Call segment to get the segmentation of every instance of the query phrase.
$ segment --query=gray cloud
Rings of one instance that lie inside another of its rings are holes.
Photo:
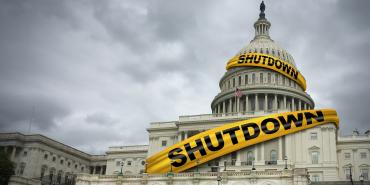
[[[225,71],[224,67],[228,60],[254,37],[253,23],[258,17],[258,8],[260,1],[246,2],[240,0],[231,2],[191,1],[55,1],[38,0],[34,1],[0,1],[0,21],[2,25],[0,31],[0,131],[18,131],[25,132],[32,118],[32,133],[41,133],[88,152],[103,153],[108,146],[147,143],[147,134],[145,130],[150,122],[174,120],[180,115],[210,113],[210,101],[218,92],[218,82]],[[308,81],[308,92],[313,96],[318,108],[328,107],[337,109],[341,119],[341,133],[348,134],[355,128],[362,130],[370,128],[367,119],[370,84],[365,81],[369,78],[370,39],[368,35],[370,27],[366,22],[370,18],[368,1],[344,1],[300,2],[286,0],[282,1],[267,1],[266,17],[272,22],[271,37],[293,55],[298,66]],[[32,107],[36,108],[33,114]]]

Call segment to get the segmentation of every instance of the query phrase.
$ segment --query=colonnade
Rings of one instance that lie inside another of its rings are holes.
[[[272,94],[264,93],[256,93],[254,94],[250,94],[244,95],[239,98],[234,96],[218,103],[213,106],[212,112],[215,114],[241,113],[251,113],[257,111],[261,111],[270,112],[275,111],[279,109],[284,110],[289,110],[294,111],[311,109],[312,107],[306,102],[301,100],[301,99],[285,95]]]

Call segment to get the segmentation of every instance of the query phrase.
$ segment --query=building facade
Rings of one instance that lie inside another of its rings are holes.
[[[5,151],[17,165],[15,174],[26,178],[36,179],[47,175],[51,179],[63,179],[66,183],[72,176],[77,184],[148,184],[152,185],[177,184],[199,184],[204,185],[221,183],[236,185],[259,184],[263,185],[292,184],[307,184],[311,181],[326,182],[360,180],[360,177],[369,183],[370,156],[370,130],[362,134],[356,131],[352,136],[339,137],[335,124],[328,124],[316,127],[248,147],[208,162],[178,174],[145,174],[145,159],[158,152],[176,143],[203,131],[232,122],[254,118],[274,113],[314,109],[315,104],[312,98],[294,81],[274,71],[256,67],[235,67],[226,71],[219,81],[220,90],[211,103],[212,114],[190,115],[180,116],[178,120],[166,122],[152,122],[147,130],[149,137],[149,145],[125,146],[110,147],[104,156],[90,155],[41,135],[25,135],[17,133],[0,134],[0,148]],[[254,24],[255,36],[248,45],[242,48],[236,55],[251,53],[259,53],[271,55],[287,62],[297,68],[294,58],[284,49],[271,39],[269,32],[271,24],[266,18],[264,12],[265,6],[261,4],[261,12],[258,19]],[[240,96],[235,96],[236,88],[240,92]],[[77,178],[73,174],[78,174]]]

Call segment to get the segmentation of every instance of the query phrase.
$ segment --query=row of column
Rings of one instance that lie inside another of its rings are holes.
[[[222,114],[240,112],[249,112],[262,110],[266,111],[271,110],[285,109],[289,109],[293,111],[300,110],[304,110],[311,109],[310,105],[303,101],[299,99],[284,95],[270,94],[253,94],[251,95],[245,95],[239,98],[235,97],[227,99],[224,101],[219,103],[213,107],[213,113],[218,114]]]
[[[101,165],[103,166],[91,166],[90,169],[90,174],[96,174],[105,175],[106,169],[106,165]]]

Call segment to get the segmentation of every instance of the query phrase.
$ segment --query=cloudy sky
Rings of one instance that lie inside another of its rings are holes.
[[[17,132],[28,133],[31,122],[31,133],[40,133],[84,151],[94,154],[103,153],[109,146],[139,144],[146,144],[148,140],[146,129],[150,122],[175,120],[181,115],[210,113],[210,104],[214,96],[219,92],[218,82],[225,71],[225,64],[239,49],[248,44],[254,35],[253,23],[258,19],[260,1],[235,0],[231,1],[211,1],[149,0],[145,1],[127,0],[91,1],[23,0],[0,0],[0,132]],[[299,69],[307,79],[308,92],[314,99],[318,108],[336,108],[341,120],[341,134],[350,134],[355,127],[362,132],[370,127],[368,116],[370,112],[370,75],[369,71],[370,67],[370,1],[298,1],[278,1],[266,0],[266,16],[272,24],[270,34],[273,39],[292,54]]]

